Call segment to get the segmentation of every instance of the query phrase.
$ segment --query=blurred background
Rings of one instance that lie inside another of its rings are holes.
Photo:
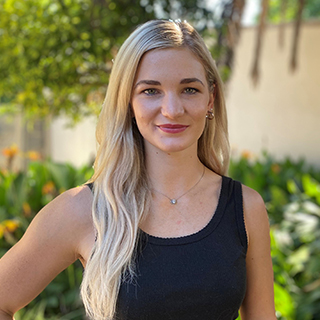
[[[266,203],[270,219],[275,281],[275,298],[278,319],[320,319],[320,49],[320,0],[125,0],[0,0],[0,247],[0,257],[19,240],[33,217],[41,208],[60,193],[89,179],[93,172],[92,165],[96,150],[95,126],[108,84],[112,61],[122,43],[137,25],[155,18],[188,20],[202,34],[217,64],[225,85],[232,159],[228,175],[259,191]],[[78,288],[82,275],[82,268],[77,262],[59,275],[38,298],[16,315],[16,319],[85,319]]]

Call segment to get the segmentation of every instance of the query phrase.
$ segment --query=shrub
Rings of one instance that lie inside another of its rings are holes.
[[[244,153],[242,157],[231,161],[229,175],[259,192],[264,199],[269,213],[271,228],[271,253],[273,261],[275,281],[275,300],[278,319],[287,320],[303,320],[320,319],[320,171],[307,165],[303,160],[293,161],[288,158],[278,162],[265,152],[261,158],[255,159],[248,157],[248,153]],[[34,161],[29,163],[27,170],[23,172],[14,172],[7,170],[0,170],[0,257],[18,241],[37,212],[45,205],[60,193],[75,186],[82,184],[92,176],[94,170],[89,166],[84,166],[78,170],[69,164],[57,164],[50,161]],[[17,313],[16,320],[38,319],[63,320],[73,319],[78,320],[85,318],[82,304],[79,297],[79,287],[82,277],[83,270],[81,264],[77,262],[66,269],[28,306]]]
[[[40,162],[36,161],[30,163],[26,172],[14,172],[3,169],[0,173],[0,257],[13,245],[19,240],[27,228],[32,219],[38,211],[55,197],[66,190],[84,183],[93,175],[93,169],[87,165],[77,170],[69,164],[57,164],[50,161]],[[81,282],[83,270],[81,264],[77,261],[56,277],[38,297],[25,308],[17,313],[16,320],[23,319],[44,319],[44,315],[48,319],[84,319],[84,311],[79,296],[79,286]]]
[[[320,319],[320,206],[320,170],[307,165],[304,160],[294,161],[289,158],[277,161],[265,152],[261,158],[255,159],[245,152],[240,158],[231,160],[229,175],[233,178],[254,189],[260,193],[264,199],[269,214],[271,229],[271,252],[273,260],[275,283],[275,299],[277,314],[280,319],[292,319],[303,320]]]

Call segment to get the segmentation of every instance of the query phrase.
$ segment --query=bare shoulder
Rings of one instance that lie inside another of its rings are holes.
[[[269,226],[268,217],[264,201],[259,193],[253,189],[246,186],[242,184],[243,199],[244,217],[248,235],[248,238],[252,238],[253,234],[257,233],[263,230],[264,231],[269,230]]]
[[[255,190],[244,185],[242,185],[243,199],[244,206],[247,212],[247,213],[252,214],[258,210],[265,209],[265,205],[263,200],[260,194],[256,191]]]
[[[61,219],[66,222],[73,222],[75,225],[77,227],[82,224],[92,223],[91,216],[92,198],[92,194],[90,190],[87,186],[81,186],[68,190],[57,197],[41,210],[38,214],[54,220],[57,219]]]
[[[79,252],[82,240],[89,236],[93,236],[93,227],[91,211],[93,198],[90,189],[86,186],[81,186],[79,187],[73,188],[61,194],[47,205],[38,213],[27,231],[25,236],[28,236],[28,232],[32,232],[34,235],[37,234],[47,239],[53,237],[57,242],[62,241],[65,243],[66,248],[68,243],[70,250],[73,250],[78,259],[80,255]]]

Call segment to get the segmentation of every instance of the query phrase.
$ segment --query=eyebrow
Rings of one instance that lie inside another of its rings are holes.
[[[182,79],[180,82],[180,84],[187,84],[189,83],[198,82],[202,84],[203,87],[204,85],[203,83],[200,79],[196,78],[184,78],[186,79]]]
[[[160,85],[162,84],[158,81],[152,80],[142,80],[137,83],[136,84],[134,87],[135,88],[138,86],[142,84],[153,85]],[[195,82],[198,82],[202,84],[203,87],[204,85],[203,83],[200,79],[196,78],[185,78],[180,81],[180,84],[187,84]]]
[[[153,85],[160,85],[162,84],[158,81],[152,80],[143,80],[139,81],[139,82],[135,84],[134,88],[135,88],[140,85],[142,84]]]

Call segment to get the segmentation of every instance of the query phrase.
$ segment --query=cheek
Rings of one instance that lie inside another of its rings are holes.
[[[194,110],[193,111],[192,117],[200,134],[202,134],[203,130],[204,130],[207,119],[206,120],[207,108],[202,107]]]
[[[152,121],[152,115],[149,110],[146,110],[140,109],[135,112],[135,116],[137,124],[140,126],[146,125]]]
[[[133,100],[133,112],[137,122],[143,124],[143,123],[147,123],[153,120],[156,115],[156,111],[154,107],[152,105],[148,104],[142,103],[138,101],[134,102]]]
[[[197,121],[205,123],[206,116],[208,108],[203,105],[199,106],[194,107],[194,105],[192,109],[190,109],[189,113],[195,121]]]

